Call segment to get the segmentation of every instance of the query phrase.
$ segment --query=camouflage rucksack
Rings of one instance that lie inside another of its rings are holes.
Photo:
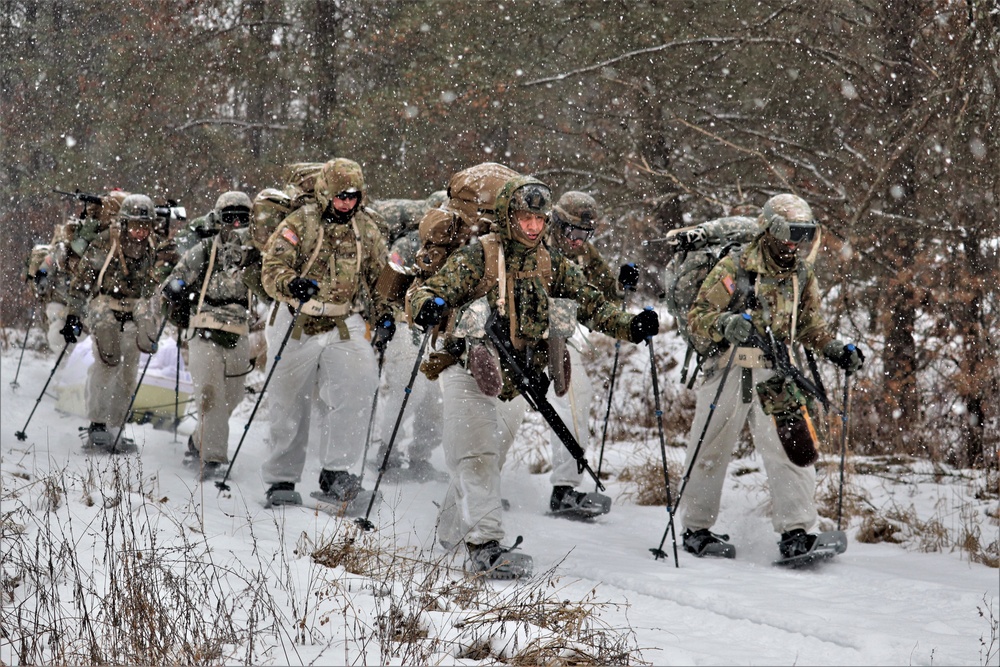
[[[262,252],[268,240],[282,220],[290,213],[315,198],[315,185],[324,163],[318,162],[302,162],[287,165],[283,172],[284,189],[266,188],[256,195],[253,202],[249,227],[251,243]]]
[[[699,241],[696,248],[687,250],[678,250],[667,265],[663,275],[664,299],[667,310],[675,319],[679,335],[701,356],[710,355],[718,351],[717,344],[710,340],[693,335],[687,326],[688,313],[704,280],[717,263],[728,254],[741,251],[743,247],[761,232],[755,218],[733,216],[717,219],[695,226],[672,230],[668,235],[668,239],[682,232],[699,230]]]

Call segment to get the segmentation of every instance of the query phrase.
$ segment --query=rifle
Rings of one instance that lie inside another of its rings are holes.
[[[74,192],[63,191],[58,189],[53,189],[53,192],[66,196],[72,197],[87,204],[103,204],[102,196],[83,192],[78,189]]]
[[[487,337],[493,344],[499,354],[502,368],[513,376],[516,385],[531,407],[541,414],[577,462],[578,472],[586,472],[595,480],[598,490],[606,490],[598,476],[590,466],[586,459],[585,452],[545,396],[549,385],[549,379],[543,374],[539,377],[523,367],[518,361],[508,332],[503,328],[495,310],[490,315],[485,326]]]
[[[821,402],[828,414],[831,410],[831,406],[825,391],[822,387],[815,384],[806,377],[802,371],[791,362],[787,344],[781,341],[776,340],[769,325],[766,329],[767,338],[760,335],[755,329],[751,329],[751,334],[747,342],[763,351],[766,359],[771,362],[774,372],[778,375],[790,379],[804,392],[814,397]]]

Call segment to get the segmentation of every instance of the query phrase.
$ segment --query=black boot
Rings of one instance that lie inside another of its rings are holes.
[[[790,558],[805,554],[811,551],[816,540],[816,535],[809,534],[803,529],[796,529],[782,533],[779,551],[783,558]]]
[[[683,547],[686,551],[699,557],[708,556],[731,558],[735,558],[735,547],[728,543],[729,535],[711,533],[708,528],[695,530],[687,529],[682,536]]]

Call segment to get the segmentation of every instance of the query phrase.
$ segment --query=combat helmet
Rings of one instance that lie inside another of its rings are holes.
[[[497,222],[501,236],[515,240],[528,247],[535,247],[546,234],[545,228],[536,240],[528,239],[514,221],[514,214],[518,211],[529,211],[546,217],[546,228],[551,206],[551,191],[548,186],[536,178],[528,176],[518,176],[506,182],[497,197],[495,207]]]
[[[239,228],[249,224],[252,202],[247,194],[241,191],[229,191],[220,195],[215,204],[214,211],[215,217],[221,224]]]
[[[599,214],[596,202],[590,195],[579,191],[568,191],[561,196],[552,209],[551,218],[552,227],[558,235],[572,241],[585,241],[589,239],[595,229]]]
[[[118,216],[119,221],[129,224],[144,225],[152,227],[155,222],[156,215],[154,205],[150,197],[140,194],[130,194],[122,200]]]
[[[361,206],[365,191],[365,186],[363,174],[361,167],[357,162],[343,158],[336,158],[325,163],[316,179],[315,188],[315,196],[322,209],[326,210],[334,198],[341,193],[357,193],[359,197],[354,210]]]
[[[816,224],[810,206],[804,199],[792,194],[781,194],[770,198],[763,206],[759,219],[759,223],[763,231],[769,234],[778,240],[798,243],[803,242],[811,242],[816,235]]]

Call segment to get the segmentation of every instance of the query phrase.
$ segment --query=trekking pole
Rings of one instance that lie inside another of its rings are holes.
[[[675,508],[672,501],[664,433],[663,422],[656,364],[652,336],[645,338],[649,349],[651,368],[651,378],[654,396],[654,403],[657,422],[660,447],[666,493],[666,507],[668,514],[668,531],[676,535],[674,518]],[[673,540],[673,552],[675,563],[675,567],[679,567],[676,539]],[[662,555],[666,554],[656,554],[657,559]]]
[[[675,505],[679,506],[701,447],[704,441],[710,423],[718,402],[720,398],[735,358],[736,346],[734,345],[722,375],[703,427],[680,485]],[[676,551],[676,533],[674,525],[671,521],[666,528],[658,548],[651,548],[650,550],[657,560],[661,557],[665,557],[663,546],[668,534],[673,533],[674,546]]]
[[[232,458],[223,479],[215,482],[216,487],[223,491],[229,491],[230,487],[226,483],[243,444],[251,424],[257,411],[285,347],[300,316],[302,305],[306,302],[301,302],[298,308],[294,311],[292,319],[274,358],[271,368],[259,393],[253,409],[247,422],[244,426],[242,435]],[[277,303],[274,307],[279,307]]]
[[[354,522],[366,531],[373,530],[375,526],[370,522],[369,517],[378,494],[378,489],[387,468],[393,445],[409,398],[428,342],[434,328],[428,326],[420,345],[411,373],[408,383],[404,390],[404,394],[391,436],[386,447],[369,503],[364,517],[356,518]]]
[[[843,411],[841,416],[842,426],[839,477],[838,506],[837,513],[837,529],[841,530],[845,462],[848,433],[848,418],[850,395],[850,379],[851,375],[850,371],[845,370],[845,377],[843,395]]]
[[[117,453],[117,445],[126,426],[129,420],[129,414],[133,406],[139,390],[152,359],[158,348],[158,342],[163,332],[168,320],[167,315],[169,311],[169,306],[168,311],[163,313],[163,318],[150,352],[148,353],[146,362],[140,375],[128,406],[125,412],[125,416],[112,445],[110,449],[111,454]]]
[[[618,365],[621,342],[616,339],[612,374],[610,380],[607,406],[602,431],[602,438],[596,474],[598,486],[602,467],[609,420]],[[619,276],[619,281],[623,283],[624,295],[622,309],[626,310],[629,293],[635,289],[637,284],[637,271],[633,262],[622,266]],[[625,267],[631,267],[632,271],[627,271]],[[600,489],[595,487],[595,491]]]
[[[19,387],[18,378],[24,354],[29,333],[34,321],[36,307],[33,305],[30,312],[29,322],[25,332],[17,368],[14,379],[10,384],[11,389],[15,389]]]
[[[363,480],[366,469],[366,464],[367,456],[370,446],[374,422],[377,409],[379,393],[385,354],[385,347],[379,350],[378,369],[378,380],[373,398],[362,458],[361,471],[359,477],[359,486]]]
[[[22,430],[15,432],[16,439],[23,441],[27,439],[26,429],[46,390],[52,378],[62,359],[66,353],[71,342],[67,341],[66,342],[56,361],[44,386],[36,401],[34,406]]]
[[[177,438],[179,421],[179,386],[181,351],[181,329],[178,325],[177,335],[175,369],[175,392],[174,413],[173,436],[173,443],[179,442]]]

